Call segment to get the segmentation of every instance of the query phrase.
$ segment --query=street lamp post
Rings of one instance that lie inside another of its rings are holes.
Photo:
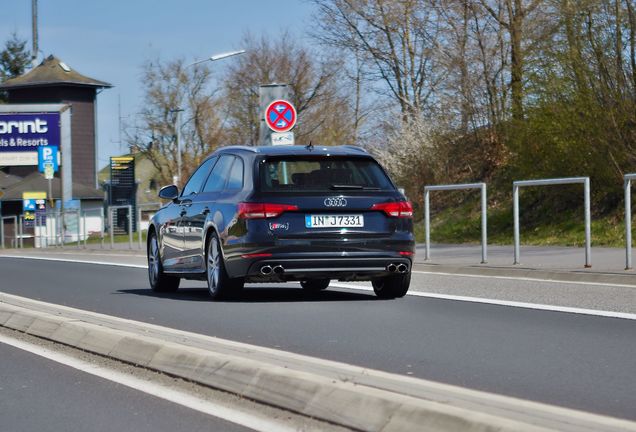
[[[213,55],[208,58],[201,60],[195,61],[195,62],[188,65],[185,67],[188,67],[208,61],[216,61],[224,59],[230,57],[243,54],[247,51],[243,49],[243,50],[234,51],[218,54]]]
[[[181,130],[181,113],[185,110],[180,107],[176,107],[169,111],[176,113],[176,128],[177,154],[177,174],[174,183],[178,185],[181,181],[182,169],[182,152],[181,145],[182,147]],[[247,51],[243,49],[243,50],[234,51],[213,55],[208,58],[194,62],[185,66],[186,68],[205,62],[209,61],[213,62],[234,56],[243,54]]]
[[[177,155],[177,176],[172,177],[175,184],[180,185],[182,172],[182,152],[181,145],[182,147],[181,128],[181,113],[185,110],[179,107],[170,110],[170,112],[176,113],[176,123],[175,127],[176,133]]]

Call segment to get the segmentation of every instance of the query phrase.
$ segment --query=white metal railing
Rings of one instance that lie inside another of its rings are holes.
[[[142,208],[151,209],[156,208],[158,211],[161,207],[161,203],[158,202],[154,203],[137,204],[137,221],[138,239],[138,243],[139,249],[143,249],[142,229],[141,225],[142,217]]]
[[[481,230],[482,238],[481,242],[482,250],[482,258],[481,263],[487,263],[487,188],[486,183],[480,183],[457,184],[449,185],[437,185],[425,186],[424,191],[424,210],[425,232],[425,260],[430,260],[430,191],[466,190],[471,189],[481,189]]]
[[[0,217],[0,230],[1,246],[4,250],[6,246],[5,241],[5,234],[4,221],[7,220],[13,220],[14,234],[17,233],[17,227],[18,223],[17,220],[17,216],[13,215],[11,216],[4,216]]]
[[[624,188],[625,210],[625,227],[626,249],[626,263],[625,270],[632,270],[632,228],[631,217],[632,219],[631,210],[631,181],[636,179],[636,173],[633,173],[624,175]]]
[[[80,249],[82,240],[81,231],[82,222],[80,209],[68,209],[63,211],[57,210],[48,211],[41,213],[36,212],[33,226],[34,234],[34,246],[44,248],[52,245],[64,248],[67,243],[76,243],[76,247]],[[74,216],[77,224],[72,232],[68,228],[69,224],[73,225],[70,216]],[[23,214],[19,217],[23,218]]]
[[[520,264],[520,245],[519,222],[519,187],[536,186],[558,185],[569,184],[584,184],[585,236],[585,268],[591,267],[591,222],[590,199],[590,181],[589,177],[571,177],[569,178],[543,179],[537,180],[513,181],[513,208],[514,230],[514,264]]]
[[[122,205],[120,206],[108,206],[108,225],[110,233],[110,241],[111,249],[114,249],[114,237],[113,214],[113,210],[122,209],[128,209],[128,223],[129,245],[129,249],[133,249],[133,232],[132,228],[133,224],[133,218],[132,205]]]
[[[88,209],[83,211],[82,214],[83,228],[82,230],[83,232],[84,248],[87,248],[87,242],[89,235],[88,229],[87,228],[88,224],[87,219],[87,215],[92,213],[96,213],[99,219],[100,233],[100,246],[103,250],[104,246],[104,237],[105,239],[104,230],[105,225],[104,220],[104,209],[100,207],[101,208]]]

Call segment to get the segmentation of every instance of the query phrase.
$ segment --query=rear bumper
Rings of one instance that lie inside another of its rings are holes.
[[[228,263],[228,273],[243,277],[249,282],[261,282],[292,281],[321,278],[346,281],[361,280],[368,280],[393,274],[404,273],[410,271],[412,264],[411,257],[403,256],[398,253],[385,253],[380,255],[368,253],[334,253],[330,254],[320,253],[298,253],[294,254],[274,254],[270,257],[238,260]]]

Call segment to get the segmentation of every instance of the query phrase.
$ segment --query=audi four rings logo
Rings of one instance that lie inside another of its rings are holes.
[[[324,201],[324,205],[328,207],[343,207],[347,206],[347,201],[345,198],[341,197],[329,197],[331,198],[326,198]]]

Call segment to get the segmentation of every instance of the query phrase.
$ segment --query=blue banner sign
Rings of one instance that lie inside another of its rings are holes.
[[[60,146],[60,115],[58,112],[50,113],[9,113],[11,114],[0,113],[0,152],[36,152],[38,147],[51,145],[56,146]]]

